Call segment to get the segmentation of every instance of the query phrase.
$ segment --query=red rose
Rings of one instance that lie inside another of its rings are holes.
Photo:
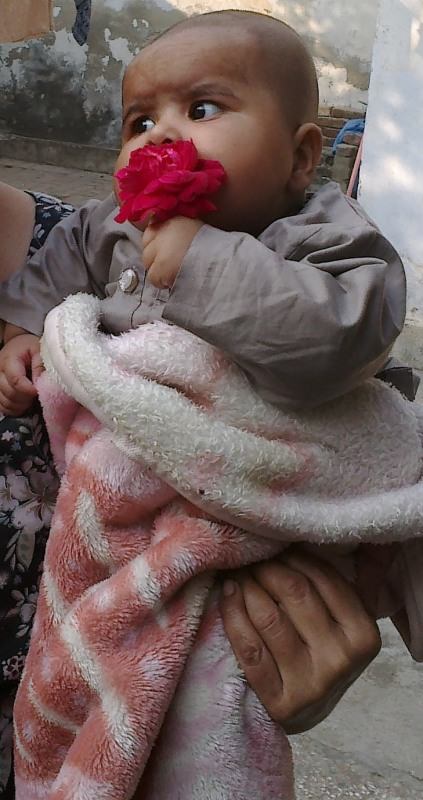
[[[115,220],[121,223],[128,220],[132,222],[142,222],[153,216],[155,222],[162,222],[176,215],[197,218],[208,212],[216,210],[216,206],[210,201],[209,196],[217,191],[226,179],[226,173],[219,161],[199,159],[196,148],[192,141],[182,141],[160,145],[147,145],[132,152],[127,166],[119,170],[115,176],[118,180],[121,208]]]

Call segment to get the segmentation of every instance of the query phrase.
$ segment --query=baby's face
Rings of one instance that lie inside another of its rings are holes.
[[[276,94],[259,76],[258,51],[251,36],[240,42],[240,31],[198,28],[176,31],[147,47],[128,68],[123,87],[123,127],[122,148],[116,168],[126,165],[133,150],[148,144],[158,144],[183,139],[192,139],[201,158],[220,160],[227,173],[228,179],[214,199],[219,210],[210,214],[205,221],[222,229],[242,231],[257,234],[287,211],[288,180],[292,170],[294,133],[284,120]]]

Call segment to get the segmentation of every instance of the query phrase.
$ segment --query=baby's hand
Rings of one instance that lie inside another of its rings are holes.
[[[0,412],[9,416],[19,416],[29,409],[37,392],[33,382],[43,371],[41,359],[39,338],[31,334],[20,334],[9,340],[0,352]]]
[[[144,266],[148,274],[149,281],[158,288],[172,288],[184,258],[194,237],[204,223],[199,220],[178,216],[159,224],[149,224],[143,234],[143,258]]]

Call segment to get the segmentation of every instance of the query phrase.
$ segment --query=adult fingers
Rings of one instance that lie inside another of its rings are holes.
[[[284,696],[278,699],[279,717],[288,719],[309,708],[322,704],[327,705],[329,697],[331,702],[334,696],[338,696],[340,689],[350,677],[351,673],[356,674],[358,666],[351,647],[346,642],[342,631],[331,615],[322,597],[309,578],[302,570],[299,563],[295,565],[279,562],[275,560],[254,567],[254,575],[262,587],[268,592],[283,611],[295,633],[290,635],[290,647],[285,653],[279,648],[275,653],[269,641],[268,646],[277,662],[284,681]]]
[[[292,733],[310,729],[328,714],[348,687],[377,653],[380,646],[377,630],[348,585],[335,571],[314,557],[299,555],[293,566],[274,560],[255,567],[253,580],[245,571],[236,575],[241,585],[231,584],[232,592],[222,600],[222,613],[227,634],[248,681],[267,709],[270,715]],[[336,618],[337,613],[341,618],[354,617],[357,637],[348,639]],[[319,586],[327,598],[328,606],[319,592]],[[340,616],[338,604],[342,609]]]
[[[285,610],[281,602],[274,598],[274,593],[268,587],[253,579],[247,572],[240,580],[240,584],[243,594],[246,611],[250,621],[277,665],[278,671],[282,672],[282,667],[291,666],[299,660],[303,661],[306,654],[303,641],[291,617]],[[263,565],[263,571],[273,575],[273,565],[271,561]],[[288,570],[281,566],[278,573],[282,583]]]
[[[250,685],[266,708],[271,717],[283,725],[288,732],[298,732],[314,726],[330,711],[357,674],[357,666],[355,660],[345,654],[339,634],[334,623],[318,639],[308,643],[300,637],[290,617],[271,595],[278,593],[278,578],[282,577],[282,583],[286,586],[288,582],[287,573],[292,573],[292,590],[297,585],[295,572],[275,560],[261,565],[260,575],[271,588],[271,594],[245,571],[237,574],[237,584],[232,584],[232,593],[228,598],[228,591],[222,603],[222,612],[225,628],[239,663]],[[318,614],[330,614],[311,587],[311,602]],[[300,593],[293,601],[302,604],[306,595],[301,587]]]
[[[275,661],[265,645],[259,632],[252,623],[248,615],[245,604],[243,590],[237,581],[241,579],[241,573],[237,573],[237,580],[226,579],[220,601],[221,614],[225,630],[237,660],[249,683],[269,712],[272,713],[272,706],[283,691],[283,685],[281,676]]]
[[[318,637],[324,638],[332,634],[335,624],[322,597],[301,567],[300,563],[296,564],[286,558],[281,561],[272,561],[256,565],[253,569],[254,576],[257,581],[273,598],[289,617],[300,639],[306,643],[311,639]]]
[[[373,619],[369,616],[360,599],[354,586],[345,579],[329,564],[298,549],[293,549],[283,557],[286,565],[299,572],[308,580],[314,591],[321,599],[323,606],[323,611],[326,607],[326,623],[332,627],[334,632],[343,637],[349,644],[354,660],[359,664],[361,655],[364,662],[368,663],[379,652],[381,644],[379,631]],[[306,614],[301,617],[293,606],[292,613],[302,634],[308,642],[315,642],[321,634],[322,613],[318,613],[315,618],[313,626],[313,618]]]
[[[285,659],[282,667],[286,694],[292,698],[291,709],[310,703],[325,702],[345,690],[379,652],[381,644],[378,628],[365,610],[353,587],[329,565],[310,555],[295,549],[283,556],[283,564],[275,560],[253,568],[256,579],[284,609],[304,646],[303,650],[297,648],[296,660],[304,666],[308,655],[308,690],[304,688],[295,671],[295,660]]]

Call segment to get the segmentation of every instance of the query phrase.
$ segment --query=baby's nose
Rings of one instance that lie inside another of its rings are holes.
[[[154,144],[158,145],[163,144],[168,144],[175,140],[168,134],[160,133],[154,129],[149,133],[148,140],[148,144]]]
[[[164,120],[156,123],[149,133],[148,139],[150,144],[168,144],[182,138],[180,127],[173,120]]]

